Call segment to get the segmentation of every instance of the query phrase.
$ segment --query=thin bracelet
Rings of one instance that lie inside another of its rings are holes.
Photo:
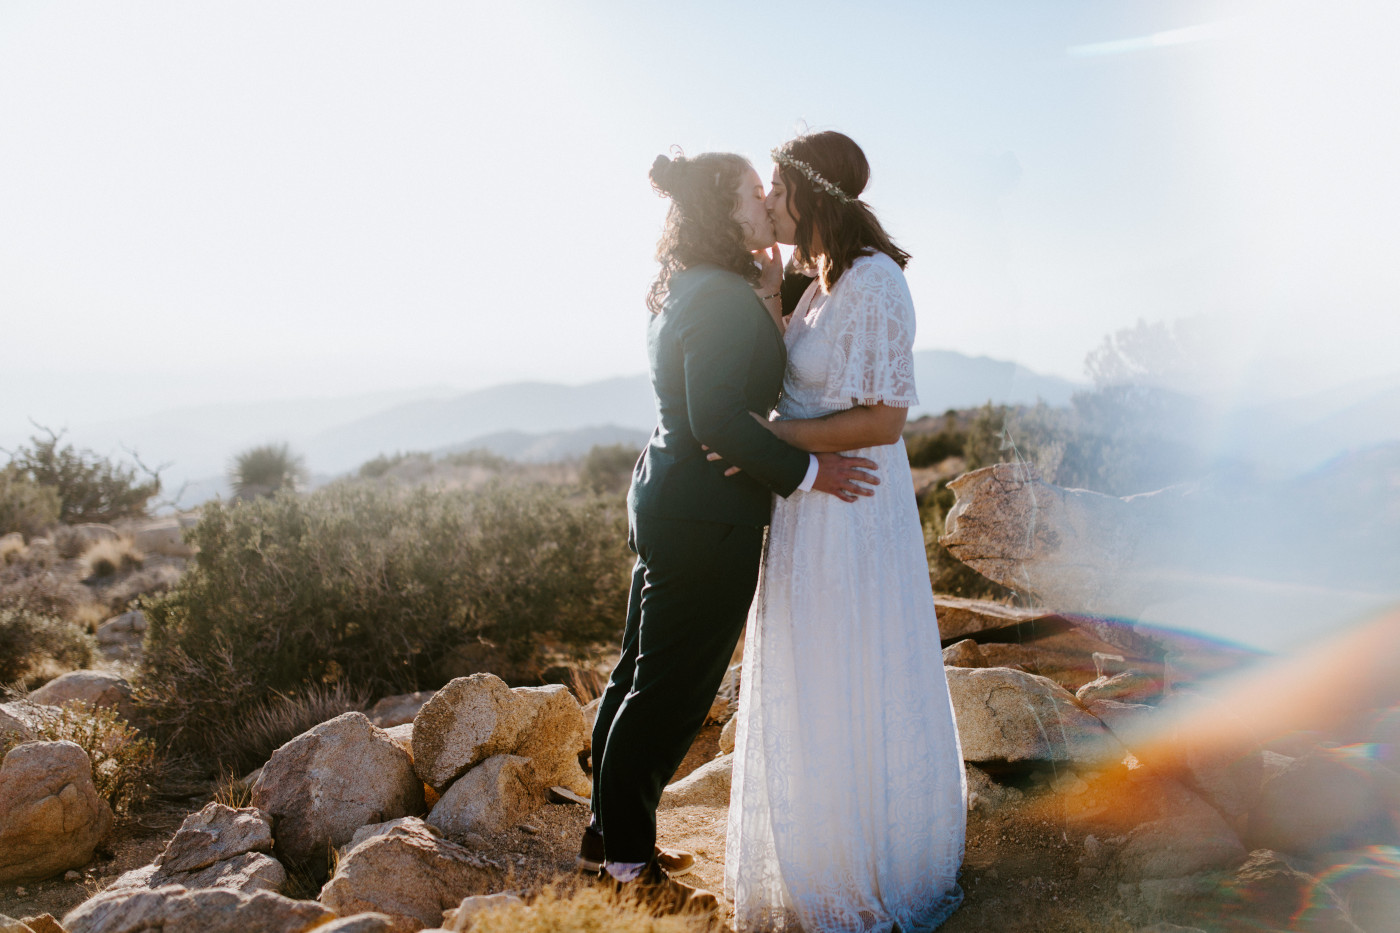
[[[781,292],[779,292],[764,296],[760,296],[762,301],[766,301],[771,299],[780,297]]]

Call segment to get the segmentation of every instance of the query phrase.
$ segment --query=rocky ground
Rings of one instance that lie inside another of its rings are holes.
[[[1394,620],[1287,662],[1092,615],[1073,615],[952,598],[938,600],[945,670],[958,721],[969,787],[963,904],[945,930],[1104,931],[1299,931],[1303,933],[1389,933],[1400,929],[1400,709],[1390,687],[1364,679],[1368,658],[1393,655]],[[473,898],[503,892],[531,895],[549,885],[577,883],[572,864],[587,813],[590,713],[565,687],[511,688],[491,674],[477,674],[323,722],[284,745],[238,788],[167,776],[159,797],[113,829],[111,810],[94,790],[92,768],[61,742],[29,742],[8,754],[0,771],[0,915],[22,918],[49,914],[64,925],[30,924],[33,933],[112,933],[137,930],[398,931],[466,929]],[[657,822],[661,844],[696,853],[691,883],[722,892],[734,702],[743,670],[734,665],[702,731],[663,799]],[[124,711],[131,695],[119,672],[138,650],[144,623],[137,612],[108,619],[98,630],[108,671],[67,674],[31,694],[29,703],[0,705],[0,731],[33,731],[63,703]],[[974,548],[977,511],[963,512],[959,547]],[[1050,561],[1038,571],[1080,606],[1093,598],[1069,594]]]

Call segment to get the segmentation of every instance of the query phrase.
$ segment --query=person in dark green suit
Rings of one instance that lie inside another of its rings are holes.
[[[659,416],[657,426],[635,467],[629,495],[629,544],[637,554],[620,659],[603,694],[592,736],[594,770],[593,819],[581,848],[580,864],[592,869],[605,859],[612,878],[675,889],[657,863],[655,813],[664,785],[674,773],[703,724],[741,634],[756,586],[773,493],[786,497],[799,488],[826,491],[850,501],[869,492],[871,460],[803,452],[777,439],[749,414],[771,412],[781,392],[787,357],[778,323],[756,291],[760,271],[753,254],[775,244],[761,180],[747,160],[732,154],[709,153],[691,159],[658,157],[650,173],[654,187],[672,201],[657,255],[663,268],[648,297],[650,373]],[[707,460],[707,448],[723,452],[724,463]]]

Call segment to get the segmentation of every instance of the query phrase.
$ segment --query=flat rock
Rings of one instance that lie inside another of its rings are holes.
[[[464,897],[498,891],[506,877],[505,867],[480,854],[442,838],[421,820],[412,820],[368,838],[349,850],[340,860],[335,873],[321,891],[320,902],[343,916],[370,910],[390,916],[394,933],[412,933],[424,927],[439,925],[446,909],[458,907]]]
[[[187,816],[154,864],[169,872],[195,871],[248,852],[272,853],[273,848],[272,817],[257,808],[234,808],[212,801],[198,812]]]
[[[394,726],[412,723],[419,710],[429,701],[436,691],[419,691],[411,693],[387,697],[380,700],[368,711],[367,716],[377,726],[387,729]]]
[[[434,835],[442,835],[436,828],[426,824],[422,818],[415,816],[410,816],[364,826],[356,830],[351,839],[342,850],[342,855],[365,840],[373,836],[386,834],[398,826],[407,826],[412,828],[425,827]]]
[[[100,625],[96,632],[96,639],[101,646],[128,646],[134,643],[139,644],[143,638],[148,626],[144,613],[140,610],[132,610],[109,619]]]
[[[262,890],[278,892],[288,879],[283,865],[273,857],[263,852],[246,852],[193,871],[168,871],[154,864],[127,872],[117,878],[105,891],[114,892],[123,890],[152,889],[175,885],[188,889],[221,888],[250,894]]]
[[[345,845],[359,827],[422,812],[424,807],[423,788],[415,773],[412,760],[383,730],[376,727],[360,712],[348,712],[315,727],[281,746],[266,764],[252,790],[253,806],[273,816],[276,851],[285,859],[306,865],[324,859],[329,848]]]
[[[148,554],[155,553],[175,557],[188,557],[193,555],[194,550],[184,539],[184,530],[196,520],[194,516],[173,516],[173,517],[154,519],[124,526],[122,530],[140,550]]]
[[[1030,761],[1077,761],[1091,763],[1120,759],[1125,750],[1100,721],[1080,708],[1068,691],[1046,678],[1007,668],[974,669],[953,667],[945,670],[956,716],[965,761],[989,763],[1012,763]]]
[[[1120,871],[1127,877],[1138,879],[1180,878],[1206,871],[1231,867],[1242,861],[1247,854],[1237,835],[1217,813],[1200,810],[1193,813],[1144,823],[1134,828],[1117,856]]]
[[[1279,853],[1262,849],[1251,852],[1219,886],[1218,901],[1211,916],[1224,929],[1277,930],[1301,930],[1331,933],[1361,933],[1361,929],[1348,917],[1340,900],[1328,886],[1292,865]]]
[[[517,755],[496,755],[474,767],[450,786],[429,814],[425,822],[447,834],[457,836],[469,833],[488,834],[505,830],[533,812],[546,802],[545,794],[531,773],[531,760]]]
[[[1400,775],[1370,758],[1366,748],[1319,748],[1295,760],[1263,785],[1257,802],[1248,815],[1245,838],[1251,847],[1305,856],[1376,845],[1400,846]]]
[[[663,808],[698,805],[720,808],[727,808],[729,804],[733,765],[733,754],[725,754],[705,763],[683,778],[670,784],[664,789],[659,805]]]
[[[5,703],[0,705],[0,743],[7,741],[14,736],[18,736],[26,742],[35,736],[32,720],[18,708],[18,704]]]
[[[421,781],[440,793],[465,772],[493,755],[514,753],[522,729],[533,719],[534,709],[516,702],[511,689],[499,678],[487,672],[451,680],[421,708],[414,719],[412,761]]]
[[[988,666],[980,648],[976,642],[968,637],[942,649],[942,661],[945,666],[972,668],[982,668]]]
[[[442,919],[443,928],[451,933],[464,933],[469,930],[476,916],[485,911],[508,907],[525,906],[525,901],[518,895],[506,892],[496,894],[471,896],[464,898],[457,908],[446,911]]]
[[[88,864],[95,849],[112,828],[114,820],[110,807],[94,788],[90,758],[77,744],[66,742],[32,742],[13,747],[0,764],[0,882],[39,880]]]
[[[21,918],[21,922],[33,933],[66,933],[56,919],[50,914],[45,913],[41,915]]]
[[[563,786],[582,796],[591,795],[591,784],[579,765],[579,756],[589,748],[588,732],[580,705],[567,688],[558,684],[538,687],[519,687],[511,691],[514,702],[526,711],[528,717],[510,754],[531,760],[530,773],[535,786],[542,791],[551,786]]]
[[[1184,490],[1176,488],[1123,498],[1077,489],[1066,489],[1043,482],[1033,466],[1001,463],[966,473],[949,483],[957,498],[946,519],[946,533],[939,539],[952,555],[991,580],[1037,598],[1054,612],[1078,614],[1096,618],[1136,618],[1144,607],[1172,592],[1153,571],[1164,555],[1152,554],[1153,545],[1179,522]],[[1095,629],[1095,635],[1132,653],[1152,653],[1154,644],[1127,624]],[[939,627],[944,639],[954,637]]]
[[[738,717],[734,716],[724,726],[721,731],[718,741],[719,750],[721,754],[728,754],[733,752],[736,746]]]
[[[1144,746],[1156,738],[1164,727],[1160,722],[1162,718],[1156,707],[1143,704],[1136,704],[1107,699],[1093,699],[1084,704],[1087,711],[1101,721],[1126,748],[1132,749]]]
[[[67,933],[250,933],[300,933],[321,928],[336,915],[316,902],[293,900],[268,891],[260,891],[250,895],[223,888],[190,890],[171,885],[165,887],[100,894],[77,907],[62,919]]]
[[[123,678],[110,672],[93,670],[79,670],[66,673],[29,694],[29,700],[37,704],[60,707],[75,703],[83,706],[115,709],[124,719],[130,720],[133,714],[131,685]]]
[[[1125,671],[1109,676],[1100,676],[1076,690],[1076,697],[1082,704],[1097,700],[1111,700],[1127,703],[1146,703],[1161,697],[1162,687],[1161,682],[1139,671]]]
[[[936,612],[940,637],[945,645],[973,634],[1011,627],[1046,616],[1046,610],[1020,608],[986,600],[939,596],[936,605]]]
[[[1263,750],[1253,745],[1221,747],[1200,729],[1202,723],[1222,724],[1238,718],[1229,704],[1197,696],[1177,694],[1167,698],[1158,708],[1169,725],[1165,754],[1160,756],[1160,762],[1231,821],[1242,819],[1259,798],[1264,780]],[[1247,727],[1242,725],[1230,732],[1247,733]]]
[[[412,746],[413,726],[412,722],[411,722],[385,728],[384,730],[391,740],[408,754],[412,761]]]

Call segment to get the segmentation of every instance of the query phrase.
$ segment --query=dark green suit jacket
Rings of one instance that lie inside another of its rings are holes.
[[[781,391],[786,362],[783,338],[749,284],[736,274],[707,264],[680,271],[671,278],[663,310],[650,321],[648,338],[651,378],[660,420],[634,471],[628,506],[633,512],[663,517],[759,526],[769,524],[772,493],[789,496],[805,478],[810,456],[780,440],[753,420],[749,411],[766,413],[775,406]],[[707,461],[702,444],[725,456],[724,463]],[[743,472],[729,478],[722,475],[726,466],[739,466]]]

